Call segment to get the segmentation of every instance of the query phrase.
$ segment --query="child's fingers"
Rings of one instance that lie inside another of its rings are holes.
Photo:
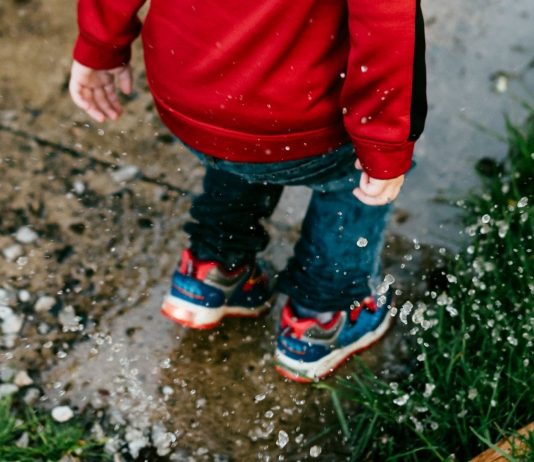
[[[131,68],[129,65],[119,71],[117,75],[118,85],[121,91],[125,94],[129,94],[132,92],[133,84],[133,80]]]
[[[72,85],[69,89],[73,102],[80,108],[86,112],[91,117],[99,122],[103,122],[105,120],[105,116],[97,109],[96,109],[91,89],[86,88],[79,85]]]
[[[103,122],[105,121],[106,117],[101,111],[94,106],[91,106],[90,108],[86,110],[87,114],[98,122],[102,123]]]
[[[111,83],[104,86],[104,88],[105,94],[114,111],[118,114],[120,114],[122,110],[116,91],[115,83]]]
[[[78,90],[80,89],[71,89],[70,92],[71,98],[75,104],[75,105],[84,110],[87,110],[90,106],[88,102],[82,97],[81,91]]]
[[[363,170],[362,163],[361,165],[360,159],[357,159],[355,163],[355,168],[358,170]]]
[[[398,191],[396,192],[387,190],[383,193],[377,196],[369,196],[363,192],[361,188],[356,188],[353,193],[360,201],[367,205],[373,206],[377,206],[384,205],[391,203],[398,195]]]
[[[97,108],[107,117],[113,120],[118,119],[118,113],[114,109],[110,101],[109,101],[105,91],[103,87],[98,87],[93,89],[93,93]]]
[[[360,181],[360,188],[367,196],[376,197],[383,193],[386,187],[387,183],[386,181],[374,179],[369,177],[364,171]]]

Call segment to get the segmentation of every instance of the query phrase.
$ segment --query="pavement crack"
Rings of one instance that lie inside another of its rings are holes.
[[[114,163],[103,160],[84,152],[54,141],[49,140],[42,137],[23,130],[14,128],[0,123],[0,130],[22,139],[35,142],[38,146],[51,148],[57,151],[68,155],[74,158],[85,158],[96,164],[113,170],[116,166]],[[145,175],[141,170],[137,180],[159,186],[178,193],[184,196],[192,196],[191,192],[178,187],[166,181]]]

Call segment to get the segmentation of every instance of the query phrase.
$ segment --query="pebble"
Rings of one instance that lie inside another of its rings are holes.
[[[0,381],[3,382],[10,382],[13,378],[15,374],[15,370],[9,367],[5,366],[0,369]]]
[[[20,290],[18,293],[18,300],[24,303],[29,302],[31,299],[31,295],[29,291],[25,290]]]
[[[74,414],[73,410],[68,406],[58,406],[53,409],[52,410],[51,414],[53,419],[58,422],[62,423],[67,421],[73,418]]]
[[[16,302],[16,298],[13,292],[3,288],[0,288],[0,305],[12,305]]]
[[[13,244],[1,250],[6,260],[11,262],[16,260],[19,257],[23,255],[23,249],[21,245],[17,244]]]
[[[29,436],[27,432],[24,432],[15,443],[16,446],[23,449],[27,448],[29,445]]]
[[[14,382],[14,384],[18,386],[20,388],[30,385],[34,383],[33,381],[26,371],[22,370],[15,375]]]
[[[83,181],[79,180],[75,180],[73,183],[73,187],[74,191],[77,195],[81,195],[85,192],[86,188],[86,187]]]
[[[42,335],[46,335],[50,330],[50,326],[47,324],[43,322],[39,324],[37,328],[38,333]]]
[[[23,400],[27,405],[32,406],[38,401],[41,395],[40,390],[37,388],[33,387],[28,389],[24,395]]]
[[[137,167],[133,165],[127,165],[122,167],[117,170],[112,171],[110,174],[114,181],[118,183],[130,181],[134,179],[138,175],[139,171]]]
[[[0,306],[0,320],[4,320],[14,315],[13,309],[8,306],[2,305],[0,305]]]
[[[15,233],[15,238],[19,243],[24,244],[28,244],[32,243],[38,239],[38,234],[29,227],[27,226],[23,226],[17,230],[16,235]]]
[[[9,384],[0,384],[0,399],[2,399],[5,397],[12,395],[18,391],[18,387],[16,385],[7,383]]]
[[[54,297],[48,296],[41,296],[37,301],[33,309],[37,312],[46,312],[50,310],[56,303],[56,299]]]
[[[13,314],[10,316],[3,319],[2,326],[2,332],[5,334],[16,334],[20,331],[22,327],[23,321],[22,317]]]

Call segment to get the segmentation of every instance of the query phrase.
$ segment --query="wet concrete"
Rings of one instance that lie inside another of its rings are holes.
[[[0,4],[0,178],[0,251],[16,244],[15,233],[27,225],[37,233],[37,240],[21,245],[21,255],[11,261],[0,253],[0,285],[9,296],[10,308],[24,321],[13,347],[0,343],[0,364],[27,370],[46,392],[49,403],[69,402],[81,409],[106,409],[112,421],[140,431],[145,438],[166,432],[176,437],[175,460],[304,460],[310,457],[310,447],[321,446],[320,460],[340,460],[344,450],[338,434],[312,440],[335,419],[326,391],[285,382],[272,369],[274,323],[277,312],[253,322],[226,321],[220,329],[208,332],[191,332],[169,323],[158,315],[159,304],[178,252],[187,242],[181,230],[192,194],[199,191],[202,168],[170,139],[156,116],[144,82],[138,46],[135,57],[137,93],[127,100],[125,114],[118,123],[96,126],[72,106],[66,91],[71,47],[75,32],[74,3],[67,8],[60,0],[8,0]],[[527,27],[530,12],[527,0],[455,2],[427,4],[430,112],[427,130],[417,149],[418,167],[412,174],[399,201],[385,255],[385,270],[395,275],[406,299],[415,301],[426,285],[427,272],[435,267],[442,254],[412,240],[439,247],[453,245],[459,238],[456,211],[442,202],[443,197],[456,198],[478,183],[471,170],[477,157],[503,155],[503,146],[471,127],[466,118],[500,132],[502,111],[511,107],[510,91],[520,93],[533,76],[524,72],[532,56],[532,28]],[[280,270],[291,253],[308,195],[301,187],[289,189],[268,226],[273,239],[264,256]],[[365,362],[383,373],[402,374],[409,355],[408,328],[399,322],[383,343],[362,355]],[[36,301],[43,296],[55,297],[51,310],[36,311]],[[282,449],[276,444],[280,430],[288,433],[289,443]],[[495,82],[505,82],[509,85],[505,93],[494,92]],[[351,374],[353,365],[341,368],[340,375]]]

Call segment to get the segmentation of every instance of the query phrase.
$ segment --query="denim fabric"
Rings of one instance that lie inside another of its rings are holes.
[[[190,235],[192,252],[200,259],[215,260],[230,268],[254,260],[256,253],[264,249],[270,239],[259,221],[271,215],[285,186],[303,185],[311,188],[313,193],[302,227],[301,236],[286,269],[278,279],[279,290],[288,294],[296,305],[320,312],[348,309],[351,303],[370,294],[380,275],[380,257],[390,206],[367,206],[353,196],[352,191],[359,183],[360,173],[354,166],[356,157],[352,145],[345,145],[333,152],[306,159],[273,163],[235,163],[219,159],[194,151],[206,168],[203,193],[193,200],[191,215],[195,220],[186,224],[185,229]]]

